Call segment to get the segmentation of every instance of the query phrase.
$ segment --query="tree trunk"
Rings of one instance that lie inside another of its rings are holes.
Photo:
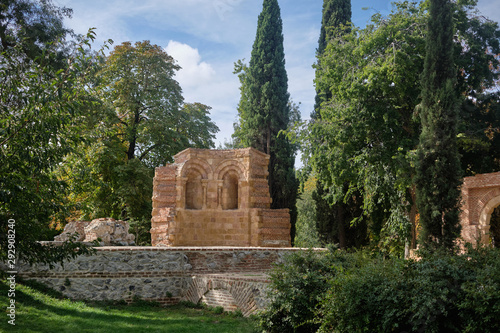
[[[339,247],[342,249],[346,248],[346,244],[345,223],[345,211],[343,203],[338,203],[337,206],[337,227],[339,242]]]
[[[411,225],[411,238],[410,249],[416,249],[417,243],[417,233],[416,216],[417,212],[416,197],[416,189],[414,184],[410,190],[411,201],[411,208],[409,218]]]
[[[131,160],[135,158],[135,152],[137,137],[137,128],[139,124],[140,120],[140,116],[139,111],[135,111],[134,121],[132,125],[132,132],[129,139],[129,147],[127,153],[127,160]]]
[[[271,138],[271,130],[270,126],[268,126],[267,131],[267,136],[266,140],[267,138],[266,147],[266,153],[269,154],[270,154]]]

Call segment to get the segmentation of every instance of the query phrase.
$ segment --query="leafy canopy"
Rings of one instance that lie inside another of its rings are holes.
[[[69,11],[53,6],[49,0],[38,3],[30,1],[6,1],[0,9],[0,37],[1,41],[0,58],[0,170],[0,259],[6,259],[8,246],[7,233],[7,220],[15,220],[16,250],[19,257],[30,262],[40,261],[49,263],[89,251],[86,247],[71,243],[55,248],[44,248],[36,241],[53,239],[53,231],[48,227],[55,218],[63,218],[67,214],[65,196],[68,185],[56,177],[54,171],[68,153],[72,152],[81,140],[81,122],[86,116],[85,107],[93,103],[92,90],[89,81],[97,60],[90,54],[88,46],[95,36],[92,30],[76,45],[66,44],[62,41],[68,32],[62,25],[63,16]]]

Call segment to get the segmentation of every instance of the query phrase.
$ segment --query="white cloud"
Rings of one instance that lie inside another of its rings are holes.
[[[110,38],[120,43],[126,40],[148,39],[155,43],[159,43],[155,39],[161,37],[154,32],[163,31],[165,35],[174,35],[180,32],[204,40],[219,43],[228,43],[242,47],[248,32],[254,30],[261,5],[257,2],[245,0],[140,0],[85,0],[54,0],[56,5],[69,7],[74,10],[73,19],[66,22],[68,26],[74,29],[79,33],[85,33],[89,27],[96,27],[99,39],[104,40]]]
[[[232,131],[232,125],[236,115],[236,108],[239,98],[239,84],[237,76],[232,73],[233,66],[231,62],[222,60],[211,63],[204,61],[198,50],[186,44],[170,40],[164,50],[175,59],[182,68],[176,73],[176,79],[182,87],[185,102],[197,102],[212,106],[211,117],[221,131],[217,134],[216,145],[231,137]]]
[[[165,50],[168,54],[174,58],[181,67],[181,69],[177,73],[176,79],[184,89],[198,86],[199,85],[206,85],[214,77],[216,73],[213,67],[206,62],[202,61],[198,49],[192,48],[191,46],[176,41],[170,40]]]
[[[146,39],[165,48],[166,52],[177,60],[182,69],[176,73],[175,79],[179,82],[183,90],[183,95],[186,102],[198,102],[211,106],[211,118],[222,130],[217,136],[216,144],[226,138],[230,138],[232,131],[232,124],[237,115],[236,108],[240,95],[238,77],[232,73],[234,62],[245,57],[248,63],[255,36],[258,16],[262,8],[262,1],[250,0],[98,0],[54,0],[56,5],[65,5],[74,9],[73,19],[65,21],[67,25],[78,33],[85,33],[89,27],[97,27],[98,45],[109,38],[113,39],[117,45],[125,41],[135,42]],[[314,72],[311,66],[315,60],[314,56],[320,26],[322,0],[289,0],[280,2],[284,24],[285,48],[289,81],[289,90],[295,102],[302,102],[302,110],[305,117],[310,113],[314,100],[314,89],[312,83]]]

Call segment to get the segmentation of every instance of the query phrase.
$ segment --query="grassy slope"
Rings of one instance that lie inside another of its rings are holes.
[[[217,315],[206,309],[196,309],[179,306],[164,308],[141,303],[134,305],[91,305],[64,299],[54,291],[44,289],[36,284],[29,283],[16,285],[16,326],[9,325],[6,308],[9,301],[7,296],[8,290],[5,280],[0,282],[0,305],[2,309],[0,319],[0,332],[54,332],[58,333],[69,332],[73,333],[82,332],[102,333],[106,332],[135,333],[146,332],[150,333],[159,332],[179,333],[184,332],[222,333],[227,332],[235,332],[248,333],[255,332],[254,322],[250,319],[224,314]]]

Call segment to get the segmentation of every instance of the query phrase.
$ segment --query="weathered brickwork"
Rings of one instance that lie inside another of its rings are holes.
[[[251,148],[230,150],[190,149],[181,152],[174,157],[176,163],[157,168],[154,180],[152,222],[151,234],[153,246],[244,246],[285,247],[290,246],[290,218],[288,209],[270,210],[271,201],[267,179],[269,156]]]
[[[464,178],[462,189],[462,213],[461,218],[462,232],[462,236],[465,241],[474,244],[482,243],[483,244],[490,244],[490,238],[489,232],[491,215],[496,207],[500,205],[500,172],[484,174]]]
[[[207,247],[202,248],[188,247],[98,247],[95,256],[80,256],[67,262],[63,266],[57,265],[51,269],[48,265],[18,266],[19,276],[26,279],[34,279],[62,292],[66,297],[76,300],[124,300],[130,302],[136,297],[147,300],[152,300],[164,304],[175,304],[182,300],[186,300],[196,303],[201,301],[213,306],[222,306],[228,311],[238,309],[246,316],[267,305],[266,290],[268,282],[267,272],[288,253],[303,250],[295,248],[279,248]]]
[[[267,286],[269,282],[268,277],[264,274],[239,274],[224,274],[226,275],[215,274],[199,276],[193,276],[188,289],[183,299],[189,301],[196,303],[201,301],[210,306],[221,306],[227,311],[231,311],[240,310],[245,317],[257,311],[264,308],[270,303],[266,296]]]

